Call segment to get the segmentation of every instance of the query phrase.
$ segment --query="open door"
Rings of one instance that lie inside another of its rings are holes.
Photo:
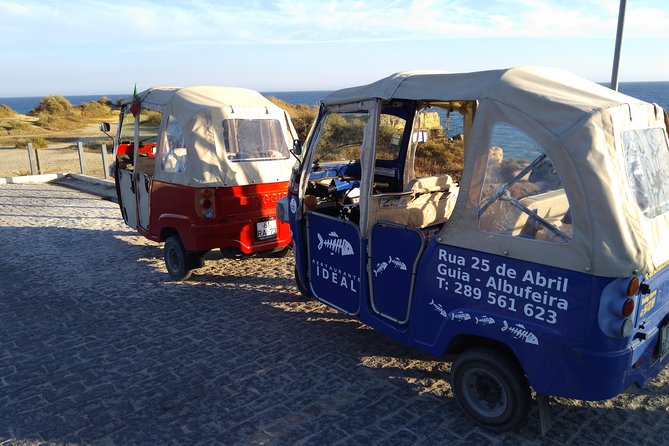
[[[137,229],[137,208],[135,192],[135,188],[133,176],[134,172],[134,167],[123,167],[117,164],[117,180],[119,197],[119,203],[125,223],[132,228]]]
[[[361,266],[361,244],[358,226],[352,222],[318,213],[309,213],[307,224],[308,239],[309,279],[312,293],[320,300],[348,314],[357,314],[360,308],[361,278],[360,274]]]
[[[116,159],[119,202],[126,224],[133,228],[148,231],[150,218],[150,203],[151,183],[154,176],[156,143],[160,119],[158,112],[144,110],[135,116],[129,113],[123,113],[121,117],[121,123],[117,137],[118,141],[118,151]]]
[[[387,222],[380,222],[374,225],[370,239],[370,263],[369,267],[370,299],[372,308],[378,315],[398,324],[405,324],[409,319],[417,261],[424,247],[424,237],[421,231],[410,227]]]
[[[140,154],[135,165],[135,189],[137,201],[138,223],[140,228],[146,231],[150,230],[149,229],[151,192],[156,163],[156,158],[151,154]]]

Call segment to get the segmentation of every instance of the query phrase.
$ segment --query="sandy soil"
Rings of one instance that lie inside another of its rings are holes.
[[[23,134],[18,137],[44,136],[49,138],[50,143],[48,148],[36,150],[39,161],[39,172],[33,173],[61,173],[72,172],[81,173],[78,152],[75,145],[79,140],[83,143],[92,142],[106,142],[108,154],[107,159],[107,165],[111,162],[112,141],[99,131],[97,123],[91,123],[79,130],[63,132],[52,132],[47,135],[43,133],[37,134]],[[27,175],[31,173],[28,153],[26,149],[16,149],[13,142],[16,136],[10,137],[0,137],[0,177],[10,177]],[[103,178],[103,168],[101,148],[96,151],[84,149],[84,174]]]

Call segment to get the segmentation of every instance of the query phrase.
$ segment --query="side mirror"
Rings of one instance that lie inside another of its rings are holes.
[[[113,140],[114,140],[113,136],[109,134],[109,132],[111,128],[110,124],[107,122],[100,122],[99,125],[99,130],[104,133]]]
[[[296,139],[293,142],[293,153],[298,156],[302,154],[302,144],[300,140]]]

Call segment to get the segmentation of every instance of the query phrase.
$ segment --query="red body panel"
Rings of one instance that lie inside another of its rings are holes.
[[[199,188],[162,182],[153,180],[151,185],[150,198],[150,218],[149,231],[139,230],[146,237],[155,241],[164,241],[165,237],[173,230],[177,231],[187,251],[203,251],[218,248],[236,248],[247,254],[270,250],[287,246],[291,241],[289,225],[277,220],[277,237],[269,240],[258,240],[256,236],[256,223],[268,217],[275,218],[275,203],[287,194],[287,182],[283,182],[218,188],[210,188],[213,192],[211,199],[214,215],[211,219],[203,217],[202,192],[205,188]]]
[[[145,144],[140,144],[138,151],[139,154],[145,154],[151,157],[155,156],[154,151],[155,153],[156,143],[149,143]],[[117,150],[117,156],[125,154],[132,156],[133,152],[133,143],[119,143]]]

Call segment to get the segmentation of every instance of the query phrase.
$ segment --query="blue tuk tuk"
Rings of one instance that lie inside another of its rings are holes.
[[[471,419],[493,432],[514,429],[524,421],[531,406],[531,388],[537,393],[542,417],[547,414],[547,395],[594,401],[611,398],[633,384],[644,387],[669,362],[669,154],[667,113],[659,107],[611,90],[561,70],[534,66],[471,73],[401,72],[367,85],[335,91],[322,100],[317,118],[304,146],[296,145],[299,162],[294,166],[288,195],[277,204],[277,217],[289,223],[294,244],[296,281],[301,291],[414,348],[453,360],[450,379],[456,401]]]

